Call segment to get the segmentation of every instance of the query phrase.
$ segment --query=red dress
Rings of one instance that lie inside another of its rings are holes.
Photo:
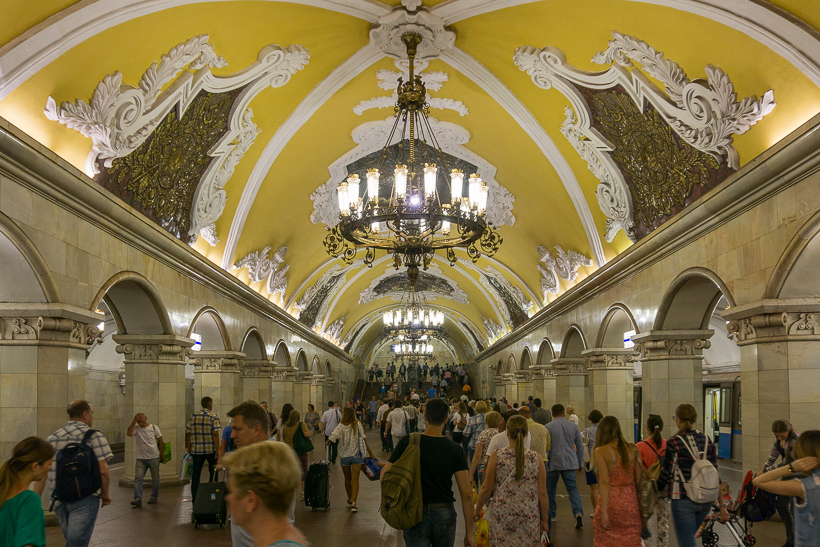
[[[604,528],[601,521],[601,501],[599,496],[594,517],[594,547],[641,547],[642,522],[634,479],[636,462],[629,466],[628,471],[624,469],[620,462],[620,458],[616,458],[617,465],[609,470],[610,485],[609,498],[609,530]]]

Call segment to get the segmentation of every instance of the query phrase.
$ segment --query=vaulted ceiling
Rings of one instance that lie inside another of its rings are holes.
[[[372,129],[393,114],[389,99],[371,99],[390,96],[399,69],[383,38],[369,35],[371,28],[394,29],[395,17],[425,13],[418,24],[455,35],[454,44],[441,46],[423,71],[441,86],[429,86],[433,105],[430,115],[452,131],[451,153],[479,166],[485,179],[497,182],[491,195],[504,240],[499,253],[474,265],[463,254],[456,267],[438,259],[428,273],[425,296],[434,307],[445,310],[449,342],[463,361],[632,245],[625,231],[610,226],[614,214],[598,194],[603,179],[613,172],[633,186],[632,206],[659,199],[666,191],[646,185],[635,194],[636,176],[654,166],[666,169],[663,147],[638,144],[630,157],[612,151],[612,166],[595,170],[595,158],[610,157],[583,155],[583,145],[618,126],[611,117],[630,113],[603,108],[593,116],[594,127],[575,143],[567,131],[567,105],[578,114],[580,98],[570,99],[575,89],[593,106],[593,89],[657,89],[637,110],[664,111],[651,97],[674,96],[675,86],[688,90],[708,77],[710,65],[721,70],[706,87],[714,92],[731,80],[737,101],[753,96],[762,110],[753,121],[730,122],[729,152],[711,150],[700,141],[687,151],[692,164],[715,158],[715,176],[704,192],[737,166],[741,168],[820,110],[820,12],[803,0],[754,1],[688,0],[426,0],[417,12],[418,0],[309,0],[279,1],[101,0],[36,2],[5,0],[0,10],[0,115],[89,175],[90,132],[77,127],[65,105],[44,115],[48,100],[90,103],[99,83],[118,70],[123,85],[136,86],[151,65],[186,42],[206,62],[189,66],[195,55],[165,77],[159,63],[156,104],[165,103],[186,75],[214,74],[208,90],[217,94],[220,82],[233,82],[231,89],[250,89],[260,81],[236,74],[254,63],[268,44],[278,45],[289,63],[278,77],[266,80],[241,104],[242,95],[226,98],[250,109],[258,134],[239,143],[233,172],[223,174],[218,214],[206,215],[211,226],[191,247],[364,360],[379,346],[381,312],[396,305],[403,288],[386,258],[368,267],[330,258],[321,244],[332,215],[333,194],[322,194],[322,187],[334,188],[345,168],[375,143]],[[597,63],[591,59],[621,35],[645,55],[633,55],[634,68],[612,56]],[[549,65],[537,53],[549,46],[563,54],[548,84],[538,78]],[[152,143],[163,144],[157,123],[173,113],[170,105],[141,138],[155,131]],[[154,151],[147,145],[128,160],[147,162]],[[128,113],[119,112],[118,130],[128,137]],[[602,84],[601,74],[618,65],[610,74],[627,78]],[[166,154],[179,156],[181,143],[170,138]],[[685,104],[693,119],[682,123],[697,126],[698,106]],[[193,149],[202,135],[192,130],[185,145]],[[662,133],[672,115],[650,127]],[[241,118],[235,109],[225,112],[235,126]],[[673,208],[657,218],[661,223],[680,210]],[[671,144],[682,140],[669,129]],[[245,267],[233,267],[253,253]],[[125,168],[115,161],[111,174]]]

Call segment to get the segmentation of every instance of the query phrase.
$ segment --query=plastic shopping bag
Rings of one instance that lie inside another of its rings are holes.
[[[364,464],[363,469],[365,474],[369,480],[374,481],[379,480],[382,467],[377,459],[373,458],[364,458]]]
[[[192,478],[193,474],[193,460],[190,454],[186,453],[182,459],[180,475],[180,479]]]
[[[475,538],[477,547],[489,547],[489,522],[482,518],[477,522],[476,527]]]

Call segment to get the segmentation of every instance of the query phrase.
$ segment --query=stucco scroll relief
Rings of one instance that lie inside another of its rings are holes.
[[[289,269],[289,265],[284,264],[284,258],[287,251],[287,246],[282,246],[268,259],[271,247],[267,246],[260,251],[249,254],[233,265],[233,269],[247,268],[249,280],[253,283],[260,282],[267,278],[266,289],[269,295],[279,294],[284,302],[288,282],[286,276]]]
[[[489,340],[491,345],[497,339],[502,337],[506,332],[503,327],[494,322],[492,319],[482,316],[482,321]]]
[[[621,229],[634,241],[656,226],[648,225],[637,237],[632,197],[625,177],[616,160],[616,146],[603,136],[589,100],[603,91],[626,94],[644,114],[655,116],[669,127],[685,144],[715,160],[716,164],[734,170],[739,167],[739,156],[733,145],[733,136],[743,134],[774,108],[773,91],[768,89],[760,99],[754,96],[739,100],[729,76],[719,68],[709,65],[705,68],[706,78],[690,79],[679,65],[640,39],[614,31],[607,49],[596,54],[591,61],[601,64],[612,64],[605,72],[586,72],[568,64],[563,51],[552,47],[520,46],[512,56],[517,66],[530,75],[535,85],[544,89],[556,88],[568,98],[573,108],[566,108],[566,119],[560,130],[588,164],[590,170],[600,181],[596,191],[599,206],[607,217],[606,240],[611,242]],[[663,91],[652,83],[647,75],[661,82]]]
[[[421,60],[428,60],[439,56],[442,51],[452,49],[455,44],[455,32],[446,26],[443,18],[422,6],[420,0],[403,0],[403,6],[397,7],[379,19],[370,32],[370,44],[391,57],[399,59],[406,57],[406,49],[401,37],[409,31],[423,36],[418,48],[417,58]]]
[[[582,266],[593,266],[593,260],[575,251],[565,251],[561,246],[555,245],[555,256],[545,247],[538,244],[537,249],[540,258],[537,267],[541,275],[541,287],[545,304],[548,294],[558,294],[560,289],[559,278],[572,282],[578,277],[578,269]]]
[[[261,49],[254,63],[232,75],[215,76],[210,69],[227,66],[227,61],[215,53],[207,33],[192,38],[176,46],[149,67],[136,86],[122,83],[122,74],[118,71],[106,76],[97,86],[89,103],[79,99],[59,105],[50,96],[44,112],[47,117],[79,132],[92,140],[92,147],[86,160],[86,172],[90,177],[100,172],[100,164],[110,168],[114,159],[124,157],[138,149],[172,110],[178,109],[180,117],[201,92],[220,93],[242,89],[233,108],[228,130],[209,154],[213,159],[203,175],[195,192],[188,235],[193,239],[200,234],[213,246],[219,241],[215,229],[215,221],[221,216],[227,197],[223,189],[242,156],[251,145],[259,132],[253,122],[249,103],[263,88],[283,86],[309,62],[308,49],[300,45],[281,46],[272,44]]]

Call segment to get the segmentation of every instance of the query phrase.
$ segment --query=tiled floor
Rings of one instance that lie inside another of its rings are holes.
[[[208,528],[194,529],[190,521],[190,487],[162,489],[159,504],[135,509],[130,506],[132,490],[115,486],[112,493],[114,503],[100,511],[92,542],[94,546],[146,547],[151,545],[182,546],[206,544],[210,547],[231,546],[230,535],[228,529]],[[341,469],[336,464],[331,473],[331,508],[328,513],[320,512],[314,513],[302,505],[297,506],[296,524],[316,547],[398,547],[404,545],[401,533],[388,527],[378,514],[379,488],[377,483],[363,482],[359,499],[360,513],[352,514],[347,508]],[[585,528],[579,531],[575,529],[566,493],[559,484],[558,521],[554,523],[552,539],[557,547],[593,547],[592,519],[585,517]],[[758,547],[779,547],[785,541],[780,522],[765,522],[754,527]],[[48,546],[65,546],[59,527],[47,528],[47,542]],[[735,491],[741,478],[741,472],[723,469],[721,475],[729,479]],[[716,528],[721,534],[721,546],[735,546],[723,526],[717,524]],[[122,464],[113,465],[112,483],[116,484],[123,472]],[[586,512],[590,512],[588,489],[584,486],[581,490]],[[460,521],[456,545],[462,545],[464,522]],[[377,435],[370,432],[372,446],[379,446]],[[650,540],[646,545],[654,547],[654,540]],[[670,545],[678,547],[673,537]],[[383,461],[387,454],[378,454]]]

